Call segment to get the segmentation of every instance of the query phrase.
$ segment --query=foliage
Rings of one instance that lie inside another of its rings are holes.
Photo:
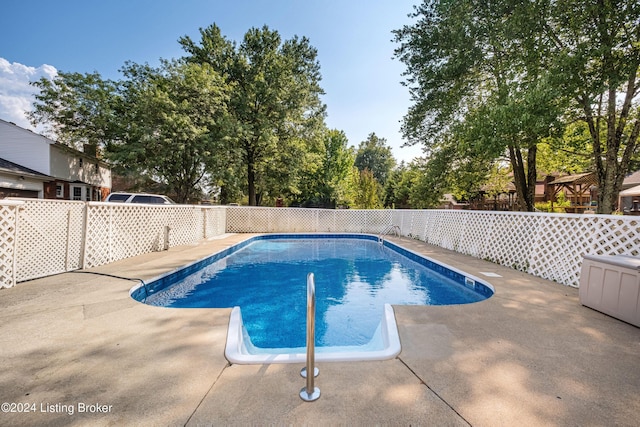
[[[638,73],[640,62],[640,3],[633,0],[594,3],[586,0],[573,0],[564,2],[548,2],[548,16],[543,34],[554,43],[549,52],[552,73],[556,79],[555,84],[572,103],[571,118],[585,122],[589,130],[593,164],[598,180],[598,213],[611,213],[616,203],[617,195],[634,156],[639,151],[640,119],[640,84]]]
[[[120,138],[107,144],[111,160],[162,180],[174,191],[180,203],[200,197],[203,191],[202,184],[223,177],[221,173],[216,176],[216,171],[224,171],[224,135],[228,133],[229,123],[226,107],[229,97],[229,89],[218,74],[208,65],[188,64],[175,61],[170,62],[164,61],[160,68],[128,63],[122,70],[126,78],[120,85],[120,101],[116,112]]]
[[[382,185],[384,185],[391,171],[395,165],[395,160],[385,138],[380,138],[371,132],[366,140],[360,143],[356,152],[355,165],[360,171],[367,170],[371,171],[376,180]]]
[[[382,205],[379,197],[380,185],[375,178],[372,172],[367,169],[360,171],[355,167],[354,167],[351,174],[353,194],[353,207],[359,209],[377,209],[382,207]]]
[[[287,191],[295,192],[302,168],[307,141],[304,135],[323,125],[324,109],[319,97],[323,92],[320,86],[320,67],[317,61],[317,51],[310,44],[308,39],[295,37],[283,42],[278,32],[265,26],[261,29],[253,28],[248,31],[239,45],[225,38],[218,27],[214,24],[200,31],[201,39],[198,45],[188,37],[182,37],[179,42],[188,54],[187,61],[200,64],[209,64],[224,77],[225,82],[233,86],[229,102],[229,112],[235,123],[233,134],[230,139],[233,149],[237,151],[246,175],[248,199],[249,205],[258,205],[263,194],[274,196]]]
[[[565,213],[565,207],[571,206],[571,201],[567,200],[564,192],[559,192],[554,202],[549,201],[547,202],[539,202],[535,204],[537,211],[548,212],[561,213]]]
[[[419,19],[415,24],[396,31],[396,41],[401,43],[395,54],[407,67],[405,74],[414,102],[404,119],[403,132],[411,143],[423,143],[430,152],[438,158],[454,156],[456,144],[446,140],[460,142],[460,153],[454,157],[463,160],[469,152],[482,153],[487,164],[482,169],[489,169],[491,164],[506,154],[511,164],[522,210],[533,210],[536,175],[536,145],[542,138],[550,136],[558,126],[561,109],[552,87],[547,84],[548,76],[545,66],[544,45],[532,43],[529,34],[538,34],[541,23],[537,19],[536,3],[514,3],[509,1],[485,2],[470,0],[457,1],[428,1],[417,7],[413,17]]]
[[[86,144],[97,146],[101,146],[111,139],[111,125],[113,121],[113,106],[115,90],[115,83],[111,81],[102,79],[99,73],[69,73],[60,71],[52,80],[43,77],[38,81],[31,83],[40,90],[35,96],[34,108],[28,115],[33,125],[42,124],[46,125],[46,134],[61,143],[80,149]]]
[[[395,54],[408,67],[405,75],[414,101],[403,121],[403,132],[411,143],[424,143],[427,149],[437,151],[440,138],[453,136],[460,141],[473,141],[495,156],[506,154],[511,163],[519,201],[524,202],[520,209],[531,210],[536,176],[538,143],[558,140],[564,125],[583,121],[589,131],[591,161],[599,180],[599,213],[610,213],[623,179],[638,152],[640,127],[638,67],[640,62],[640,3],[632,0],[594,3],[586,0],[521,2],[508,1],[482,2],[475,0],[430,0],[417,7],[413,16],[418,22],[395,31],[396,41],[401,43]]]
[[[318,144],[311,148],[307,155],[305,163],[305,171],[301,178],[301,192],[294,201],[297,204],[327,207],[334,207],[347,202],[349,177],[354,164],[353,152],[347,147],[348,141],[344,132],[336,130],[325,130]]]
[[[582,122],[575,122],[568,125],[562,137],[547,138],[538,144],[538,154],[537,167],[539,175],[544,176],[560,173],[569,174],[582,173],[592,168],[592,158],[590,150],[590,138],[587,126]]]

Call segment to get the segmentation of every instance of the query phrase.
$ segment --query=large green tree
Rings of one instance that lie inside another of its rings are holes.
[[[402,44],[395,53],[407,66],[407,83],[410,87],[414,103],[405,117],[403,129],[410,142],[425,143],[428,148],[444,134],[450,134],[459,122],[466,124],[466,141],[475,141],[496,154],[504,147],[511,162],[519,200],[526,203],[520,209],[530,209],[536,173],[537,143],[561,132],[560,117],[567,122],[584,121],[589,129],[593,167],[599,178],[599,213],[609,213],[613,210],[617,194],[639,145],[640,125],[638,68],[640,63],[640,4],[636,1],[543,0],[532,2],[457,0],[424,1],[416,10],[417,23],[396,31],[396,40]]]
[[[61,73],[52,80],[42,79],[35,84],[39,89],[31,118],[34,123],[47,123],[54,129],[56,140],[78,148],[85,143],[105,149],[105,155],[121,171],[142,175],[164,184],[180,203],[195,199],[210,185],[224,177],[225,166],[234,161],[224,142],[231,126],[227,112],[229,87],[210,65],[189,64],[178,61],[162,61],[160,68],[128,63],[121,69],[125,79],[118,81],[102,80],[99,74]]]
[[[355,166],[361,171],[367,170],[371,171],[376,180],[380,185],[384,185],[395,164],[395,160],[392,153],[391,149],[387,144],[387,139],[378,137],[375,133],[370,133],[366,140],[361,142],[357,148],[355,160]]]
[[[266,27],[249,29],[240,45],[222,36],[219,26],[214,24],[200,31],[201,40],[197,43],[187,36],[180,38],[181,45],[188,54],[186,61],[202,64],[209,64],[224,77],[225,82],[234,86],[229,102],[229,112],[235,123],[235,130],[231,139],[233,148],[239,152],[246,174],[248,200],[250,205],[258,205],[262,194],[283,192],[283,188],[294,185],[286,181],[297,179],[305,143],[303,136],[309,132],[308,128],[320,126],[324,119],[325,112],[320,96],[323,92],[319,84],[321,78],[316,49],[311,46],[308,39],[296,37],[283,41],[279,33]]]
[[[308,153],[301,179],[301,192],[297,195],[295,203],[327,207],[334,207],[339,204],[346,203],[350,182],[349,177],[354,164],[354,158],[352,150],[348,146],[348,140],[344,132],[337,130],[325,130],[321,135],[319,143],[312,146]]]
[[[403,133],[410,143],[421,143],[425,145],[427,153],[440,151],[443,138],[448,151],[460,144],[462,153],[471,152],[482,153],[490,162],[485,168],[489,170],[492,162],[506,155],[512,167],[521,210],[533,210],[536,176],[536,161],[537,143],[554,132],[559,126],[558,119],[562,111],[553,93],[546,84],[548,73],[545,63],[545,47],[541,42],[531,48],[529,34],[539,34],[542,23],[537,20],[537,5],[532,2],[457,0],[426,1],[417,7],[413,16],[418,22],[395,31],[396,41],[401,43],[395,54],[407,66],[406,75],[413,103],[403,121]]]
[[[622,183],[634,156],[639,151],[640,119],[640,3],[636,0],[600,1],[577,0],[565,1],[549,1],[545,2],[544,29],[541,35],[552,43],[549,56],[555,83],[572,103],[572,109],[568,118],[583,121],[588,126],[591,143],[593,165],[598,177],[598,213],[611,213],[614,209]]]
[[[173,191],[179,203],[199,198],[208,187],[224,176],[225,166],[229,160],[224,142],[230,127],[227,110],[230,89],[219,74],[208,64],[189,64],[178,61],[163,61],[159,68],[131,63],[126,64],[122,71],[125,77],[120,83],[119,96],[115,112],[117,119],[117,136],[107,144],[109,156],[117,164],[137,171],[164,183]]]
[[[46,134],[61,143],[80,149],[86,144],[102,147],[112,138],[113,110],[116,83],[112,81],[103,79],[98,72],[84,74],[73,72],[60,72],[51,80],[44,77],[32,84],[40,90],[35,96],[34,108],[29,114],[30,121],[35,125],[41,124],[45,125]]]

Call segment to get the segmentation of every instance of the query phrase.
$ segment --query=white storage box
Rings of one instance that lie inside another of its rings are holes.
[[[640,327],[640,258],[636,257],[619,255],[608,256],[584,255],[580,278],[579,295],[581,304],[634,325]]]

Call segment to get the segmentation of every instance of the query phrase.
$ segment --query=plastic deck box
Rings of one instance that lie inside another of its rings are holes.
[[[640,327],[640,258],[636,257],[620,255],[605,256],[597,255],[584,255],[580,278],[579,295],[581,304],[636,326]]]

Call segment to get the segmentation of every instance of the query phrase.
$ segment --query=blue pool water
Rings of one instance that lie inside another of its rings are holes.
[[[242,321],[252,345],[259,348],[272,349],[304,347],[306,326],[306,279],[308,272],[314,272],[316,289],[316,345],[322,347],[358,346],[368,344],[380,324],[385,304],[420,305],[464,304],[481,301],[493,295],[491,289],[455,271],[387,242],[381,245],[374,236],[362,235],[333,236],[329,235],[307,235],[302,238],[289,235],[267,235],[252,239],[238,248],[204,261],[199,265],[147,285],[146,291],[141,288],[133,297],[152,305],[168,307],[207,307],[212,308],[241,307]]]

